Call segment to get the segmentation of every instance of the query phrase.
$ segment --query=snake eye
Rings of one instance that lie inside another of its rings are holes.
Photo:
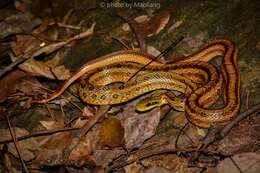
[[[159,103],[155,101],[151,102],[148,102],[146,105],[147,107],[157,105]]]
[[[152,105],[149,101],[146,105],[148,107]]]

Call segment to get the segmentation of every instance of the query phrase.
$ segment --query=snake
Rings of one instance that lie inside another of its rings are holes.
[[[95,105],[114,105],[127,102],[144,94],[157,90],[173,90],[184,94],[186,97],[184,105],[184,109],[187,119],[194,125],[204,128],[208,128],[213,125],[218,124],[225,124],[232,120],[239,113],[240,107],[240,78],[238,68],[238,50],[236,46],[232,41],[225,39],[221,39],[212,41],[191,55],[184,57],[180,60],[173,63],[165,64],[156,60],[154,56],[141,52],[133,50],[126,50],[118,51],[108,54],[86,63],[57,90],[51,95],[45,99],[32,101],[36,103],[46,103],[54,99],[60,95],[74,82],[80,78],[79,91],[80,98],[87,103]],[[222,63],[219,70],[215,65],[208,62],[214,58],[222,55]],[[224,105],[221,107],[213,107],[222,93],[224,97]],[[145,64],[150,64],[137,73]]]

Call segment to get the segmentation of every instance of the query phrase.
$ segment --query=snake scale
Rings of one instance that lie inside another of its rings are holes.
[[[150,55],[136,51],[130,50],[119,51],[103,56],[92,61],[88,62],[66,81],[61,88],[45,99],[33,101],[37,103],[45,103],[57,97],[65,91],[67,87],[81,77],[79,89],[79,93],[82,100],[90,104],[99,105],[113,105],[123,103],[133,99],[145,93],[160,89],[171,90],[176,90],[186,95],[185,108],[186,116],[190,122],[200,127],[207,128],[216,123],[226,123],[233,119],[238,114],[240,107],[240,79],[237,64],[238,49],[232,41],[222,39],[213,41],[195,53],[177,62],[168,64],[164,64],[155,60],[145,68],[136,74],[134,78],[130,77],[145,65],[149,63],[154,57]],[[220,69],[209,63],[209,61],[218,56],[223,56],[223,60]],[[211,108],[217,101],[223,90],[225,104],[220,108]]]

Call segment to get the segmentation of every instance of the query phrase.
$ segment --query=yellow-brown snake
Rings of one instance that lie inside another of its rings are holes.
[[[195,53],[180,61],[170,64],[163,64],[157,61],[153,62],[129,81],[127,80],[144,65],[150,62],[153,56],[143,53],[135,51],[120,51],[103,56],[87,63],[81,68],[70,78],[64,83],[62,87],[46,99],[33,101],[37,103],[45,103],[57,97],[65,91],[68,86],[81,77],[79,92],[81,98],[87,103],[97,105],[112,105],[126,102],[143,94],[151,91],[161,89],[172,90],[176,90],[186,95],[185,109],[186,115],[190,122],[198,126],[206,128],[216,123],[227,123],[238,114],[240,107],[240,80],[237,65],[237,55],[238,51],[234,43],[228,40],[217,40],[210,43]],[[224,56],[220,70],[207,62],[217,56]],[[222,89],[223,89],[225,103],[223,107],[219,108],[211,108],[220,96]],[[122,84],[113,84],[116,82]]]

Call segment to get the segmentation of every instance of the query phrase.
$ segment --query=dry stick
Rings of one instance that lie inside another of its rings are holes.
[[[14,143],[14,145],[18,154],[20,160],[23,168],[26,173],[29,173],[27,168],[22,158],[19,145],[18,146],[17,139],[15,133],[12,128],[11,125],[9,118],[8,114],[7,116],[6,114],[6,120],[7,118],[8,125],[12,139]]]
[[[60,42],[47,45],[43,47],[37,47],[30,50],[24,54],[15,58],[17,58],[17,60],[11,63],[11,64],[1,71],[0,72],[0,77],[1,77],[5,74],[13,69],[13,68],[22,63],[30,58],[32,58],[40,55],[44,53],[47,54],[49,54],[66,45],[73,41],[77,40],[82,39],[93,34],[94,26],[95,28],[95,23],[93,23],[91,27],[88,30],[77,35],[68,39],[65,41]]]
[[[42,130],[30,133],[30,134],[18,137],[15,139],[18,141],[24,140],[32,137],[42,136],[49,135],[61,132],[69,131],[73,130],[77,130],[80,128],[63,128],[65,129],[60,129],[46,130]],[[6,140],[0,141],[0,144],[9,143],[14,141],[12,139],[8,139]]]

